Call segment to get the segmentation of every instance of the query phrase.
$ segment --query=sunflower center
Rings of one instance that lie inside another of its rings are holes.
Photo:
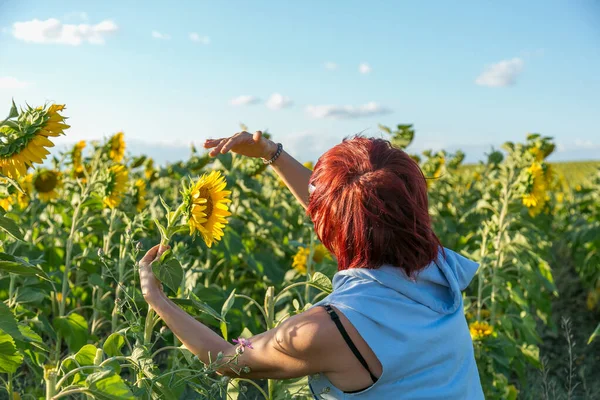
[[[205,213],[207,218],[208,218],[212,215],[213,207],[213,202],[212,198],[210,194],[210,190],[207,188],[201,188],[199,192],[199,197],[204,198],[207,200],[205,204],[206,208],[203,212]]]
[[[41,193],[46,193],[50,192],[56,188],[58,182],[58,178],[57,174],[50,172],[43,172],[35,179],[34,186],[36,190]]]

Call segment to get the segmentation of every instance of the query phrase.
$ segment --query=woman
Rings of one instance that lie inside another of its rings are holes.
[[[151,270],[151,264],[163,251],[156,246],[140,262],[141,285],[145,299],[186,347],[206,363],[219,352],[233,357],[238,351],[242,377],[284,379],[308,375],[310,388],[316,399],[483,399],[471,338],[463,312],[462,293],[476,272],[477,264],[441,246],[431,227],[425,179],[417,164],[404,152],[392,147],[386,140],[357,137],[342,142],[325,153],[311,172],[284,151],[281,145],[264,138],[261,133],[240,132],[229,138],[205,141],[211,157],[231,151],[245,156],[261,158],[273,167],[311,217],[320,240],[337,259],[339,272],[334,276],[332,293],[307,311],[288,319],[278,327],[250,339],[252,348],[243,343],[236,347],[180,309],[163,294]],[[223,375],[238,376],[229,367],[219,370]]]

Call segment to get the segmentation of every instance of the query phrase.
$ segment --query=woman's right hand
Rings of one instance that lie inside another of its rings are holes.
[[[209,139],[205,141],[204,148],[208,149],[212,149],[208,154],[213,157],[219,154],[224,154],[230,151],[249,157],[269,159],[277,152],[277,144],[268,139],[264,138],[261,131],[258,131],[253,134],[243,131],[227,138],[215,139]]]

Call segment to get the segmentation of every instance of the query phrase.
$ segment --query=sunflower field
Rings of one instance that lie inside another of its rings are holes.
[[[276,176],[260,161],[227,154],[214,159],[192,147],[188,159],[159,167],[148,156],[128,154],[122,131],[101,142],[79,142],[67,151],[49,154],[55,138],[69,132],[66,107],[58,104],[20,108],[14,105],[0,126],[0,399],[309,399],[305,378],[286,381],[255,381],[242,378],[223,378],[214,372],[220,363],[235,363],[217,356],[210,365],[202,363],[183,346],[147,305],[140,292],[137,263],[145,250],[160,242],[172,246],[152,268],[173,301],[229,340],[256,335],[305,310],[330,292],[336,261],[316,239],[309,218]],[[464,153],[440,151],[414,154],[428,180],[431,214],[442,244],[480,263],[480,270],[465,293],[465,317],[470,329],[486,399],[600,399],[600,385],[595,378],[600,362],[600,234],[600,170],[594,169],[577,183],[568,182],[547,159],[555,147],[551,138],[529,133],[521,143],[505,143],[501,151],[491,151],[479,165],[464,167]],[[410,124],[379,128],[395,146],[409,150],[415,132]]]

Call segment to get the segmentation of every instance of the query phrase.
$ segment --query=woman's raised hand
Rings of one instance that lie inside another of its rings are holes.
[[[213,157],[219,154],[224,154],[230,151],[249,157],[269,159],[274,155],[277,150],[277,145],[270,140],[263,137],[261,131],[258,131],[253,134],[243,131],[227,138],[211,139],[206,140],[203,147],[207,149],[212,149],[208,154]]]

